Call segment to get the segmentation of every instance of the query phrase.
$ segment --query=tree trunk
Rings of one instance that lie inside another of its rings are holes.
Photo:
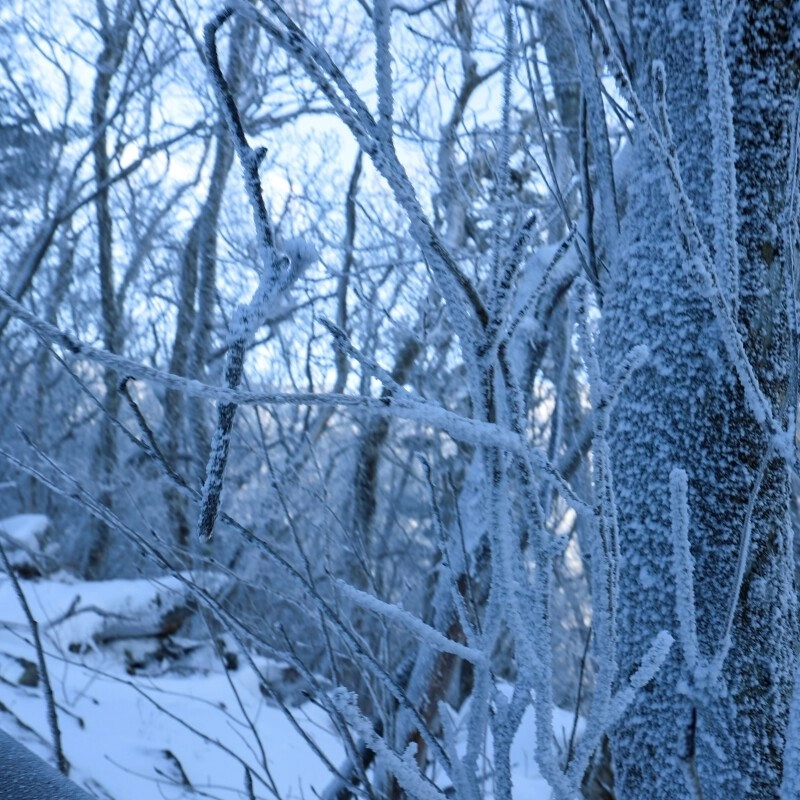
[[[208,195],[190,230],[182,252],[176,327],[170,362],[170,372],[200,378],[205,370],[212,327],[217,259],[217,235],[223,195],[233,161],[233,147],[229,137],[222,135],[217,141]],[[190,483],[201,479],[204,462],[208,457],[208,446],[196,444],[208,439],[202,403],[194,398],[185,398],[178,390],[168,389],[164,397],[165,456],[172,467],[182,474],[187,471]],[[185,495],[173,485],[165,486],[164,495],[168,510],[170,528],[180,547],[185,548],[189,545],[192,524]],[[191,448],[191,457],[186,465],[179,463],[182,440],[198,446]],[[196,303],[199,282],[204,296]],[[203,308],[198,320],[198,306]],[[195,329],[200,333],[193,335]]]
[[[614,269],[606,278],[600,348],[606,376],[611,376],[630,347],[646,343],[652,356],[627,384],[611,415],[611,458],[618,513],[620,548],[617,632],[619,683],[629,679],[658,630],[672,631],[676,641],[666,663],[618,725],[612,741],[620,800],[675,798],[778,798],[798,630],[788,505],[788,468],[768,421],[759,420],[751,386],[745,392],[746,360],[734,355],[739,338],[778,429],[787,429],[794,442],[791,348],[786,274],[790,261],[781,227],[788,202],[790,140],[798,71],[790,34],[797,23],[789,1],[737,3],[730,26],[717,29],[725,59],[714,61],[715,11],[704,28],[702,3],[631,0],[634,89],[662,134],[668,128],[659,114],[655,59],[663,62],[666,112],[686,196],[691,200],[699,236],[692,236],[690,219],[676,205],[675,183],[641,121],[635,134],[633,176]],[[698,652],[695,660],[686,631],[691,621],[678,607],[672,519],[681,503],[674,490],[676,469],[686,472]],[[724,314],[735,319],[739,334],[725,333]],[[708,272],[717,276],[718,289],[709,289]],[[735,130],[735,149],[726,145]]]
[[[93,139],[92,152],[95,182],[97,189],[95,204],[97,231],[97,263],[100,289],[103,347],[113,353],[120,352],[122,335],[121,312],[115,291],[113,241],[114,229],[109,190],[110,160],[108,149],[108,108],[112,81],[122,62],[136,7],[136,3],[118,4],[112,19],[104,2],[97,5],[103,47],[97,59],[92,98],[91,118]],[[106,368],[103,375],[104,392],[103,411],[95,454],[97,474],[99,485],[98,498],[104,507],[113,508],[114,495],[112,487],[118,460],[115,421],[119,414],[121,400],[118,388],[119,377],[113,370]],[[87,575],[96,578],[103,574],[110,544],[110,530],[104,522],[97,520],[88,556]]]

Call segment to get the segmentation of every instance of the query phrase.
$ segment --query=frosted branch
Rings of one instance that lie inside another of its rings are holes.
[[[403,788],[416,800],[444,800],[445,794],[422,774],[415,758],[416,746],[412,744],[401,754],[396,753],[374,729],[370,723],[358,710],[356,697],[340,688],[332,693],[331,700],[347,723],[369,746],[376,754],[377,758],[392,773]]]
[[[534,307],[543,297],[548,286],[564,273],[567,277],[567,284],[578,274],[580,269],[576,258],[570,258],[568,263],[564,263],[563,268],[556,273],[556,269],[561,262],[566,262],[568,255],[572,249],[577,231],[577,227],[574,223],[565,237],[555,248],[551,258],[532,289],[521,303],[519,309],[511,316],[502,335],[498,337],[498,341],[508,342],[522,323],[529,319],[532,314]],[[490,343],[486,351],[492,351],[497,347],[496,343]]]
[[[486,655],[480,651],[452,640],[414,615],[399,606],[385,602],[338,579],[335,582],[340,592],[359,606],[375,613],[387,620],[406,629],[420,641],[429,645],[440,651],[449,653],[476,665],[485,665],[487,661]]]
[[[564,3],[573,35],[580,74],[581,84],[588,111],[587,120],[600,198],[601,221],[599,226],[606,258],[611,258],[615,250],[620,227],[617,204],[612,158],[600,81],[591,50],[587,26],[575,0]]]
[[[771,434],[779,434],[782,430],[774,418],[770,402],[764,393],[747,354],[735,320],[709,250],[700,231],[691,201],[684,187],[677,159],[677,153],[666,110],[666,81],[663,62],[657,61],[653,63],[655,91],[654,99],[665,143],[654,128],[643,108],[645,129],[656,150],[656,154],[660,152],[668,174],[670,190],[669,194],[687,258],[686,268],[695,265],[705,283],[712,310],[720,330],[720,335],[728,356],[742,386],[746,401],[757,422],[765,427]]]
[[[178,571],[166,557],[162,542],[153,530],[150,536],[144,536],[127,525],[110,509],[98,501],[69,473],[33,444],[28,438],[24,437],[58,477],[61,483],[35,470],[7,451],[0,449],[0,455],[21,470],[66,499],[79,504],[85,510],[123,535],[138,548],[151,557],[154,563],[174,576],[178,582],[225,623],[231,632],[248,640],[253,633],[211,593],[197,583],[191,575]],[[425,722],[392,675],[387,672],[342,619],[340,615],[319,592],[316,586],[282,555],[250,530],[223,512],[221,516],[242,535],[246,541],[282,570],[284,575],[305,591],[319,612],[346,642],[356,660],[398,704],[401,709],[408,712],[416,721],[418,728],[428,746],[449,768],[449,758],[439,742],[426,728]]]
[[[714,679],[720,675],[725,661],[732,645],[732,637],[735,614],[738,606],[750,554],[752,535],[752,517],[760,492],[768,462],[773,455],[773,449],[771,445],[762,456],[750,493],[741,532],[739,545],[737,551],[737,565],[734,581],[730,591],[725,626],[720,638],[717,650],[712,658],[710,679]]]
[[[663,631],[656,636],[637,670],[626,685],[614,695],[612,690],[617,670],[615,619],[616,615],[619,560],[618,525],[610,456],[606,435],[610,410],[633,373],[647,362],[650,350],[642,345],[634,347],[626,354],[611,383],[602,380],[589,323],[588,304],[589,285],[585,279],[579,279],[576,286],[574,315],[577,321],[582,351],[587,368],[593,408],[594,443],[593,460],[595,495],[594,528],[592,542],[591,576],[594,611],[593,627],[600,669],[597,675],[594,696],[584,735],[578,744],[567,774],[573,783],[580,781],[593,753],[599,745],[603,736],[623,714],[638,692],[658,671],[666,658],[673,641],[669,633]]]
[[[259,250],[263,257],[265,253],[262,247],[271,248],[274,243],[274,236],[263,199],[258,171],[260,158],[248,143],[233,94],[223,74],[217,55],[216,36],[219,29],[233,14],[233,9],[227,7],[211,21],[204,26],[204,52],[214,91],[225,123],[231,135],[237,155],[241,163],[247,195],[253,211]],[[274,265],[265,263],[262,268],[267,270]]]
[[[690,674],[694,675],[699,659],[694,591],[693,562],[690,549],[689,531],[688,484],[687,474],[684,470],[675,468],[670,475],[670,493],[672,526],[673,560],[676,583],[676,604],[679,626],[680,643]]]
[[[610,725],[616,723],[626,711],[635,698],[636,694],[654,678],[664,663],[674,642],[673,636],[666,631],[660,631],[655,637],[642,660],[641,664],[631,677],[627,686],[619,690],[612,700]]]
[[[636,698],[637,693],[654,678],[663,665],[674,642],[673,637],[666,631],[662,630],[655,636],[643,658],[639,667],[624,686],[613,697],[603,715],[592,713],[587,721],[586,729],[576,748],[575,756],[567,771],[568,778],[579,783],[593,754],[600,745],[603,735],[616,724]]]
[[[666,169],[670,188],[670,199],[675,209],[677,222],[688,256],[696,255],[686,267],[695,264],[707,285],[708,294],[726,351],[743,389],[747,403],[756,420],[772,434],[779,434],[783,431],[774,418],[770,403],[763,391],[747,355],[733,315],[713,265],[713,260],[699,229],[691,201],[684,188],[666,113],[666,81],[663,62],[653,63],[655,91],[654,100],[661,132],[634,90],[628,73],[619,54],[610,42],[606,28],[597,17],[593,17],[593,26],[601,39],[604,51],[610,60],[621,91],[653,151]]]
[[[378,100],[378,118],[376,134],[379,140],[388,145],[392,139],[393,96],[390,47],[391,39],[391,8],[388,0],[374,0],[372,18],[376,44],[376,61],[375,65]]]
[[[494,224],[495,229],[491,278],[491,295],[490,308],[495,316],[499,317],[509,289],[510,281],[504,274],[516,267],[510,260],[504,269],[500,262],[506,251],[502,245],[503,231],[502,218],[506,211],[506,199],[511,151],[511,89],[514,61],[514,23],[512,2],[506,0],[503,17],[504,33],[504,44],[502,68],[502,91],[501,124],[497,171],[497,195]]]
[[[389,185],[396,201],[408,219],[411,234],[433,274],[439,289],[447,302],[452,321],[467,350],[475,351],[478,332],[486,325],[488,318],[482,299],[472,283],[459,267],[424,212],[407,172],[398,158],[390,139],[378,132],[379,126],[354,88],[324,49],[313,43],[276,0],[264,0],[264,6],[279,24],[257,11],[254,19],[280,47],[299,63],[329,102],[334,113],[350,130],[363,152],[367,154]],[[390,100],[391,82],[390,66],[388,62],[378,66],[381,92],[386,93],[379,101],[384,117],[391,112]],[[386,44],[388,18],[382,21],[379,8],[378,16],[380,48]]]
[[[797,96],[793,111],[790,139],[791,143],[788,168],[789,176],[786,206],[780,226],[783,236],[786,266],[784,270],[785,290],[790,339],[789,389],[786,394],[785,413],[788,418],[786,458],[794,463],[797,420],[798,382],[800,378],[800,324],[797,299],[798,293],[797,246],[798,221],[800,209],[800,96]]]
[[[701,0],[703,22],[706,66],[708,74],[709,110],[712,138],[712,209],[714,224],[714,251],[716,267],[722,290],[734,317],[738,301],[738,286],[739,276],[737,236],[738,224],[736,184],[736,161],[733,115],[733,102],[725,43],[727,35],[727,23],[719,8],[719,0]]]
[[[438,712],[442,727],[443,739],[450,753],[452,768],[451,778],[455,792],[455,796],[467,800],[480,800],[480,783],[477,779],[474,768],[469,770],[464,761],[459,756],[457,748],[458,738],[456,727],[453,718],[451,706],[447,703],[440,701],[438,705]]]
[[[237,390],[242,380],[246,350],[274,303],[291,285],[316,255],[312,248],[300,240],[294,239],[287,243],[289,252],[279,253],[276,248],[276,240],[263,197],[259,168],[262,154],[250,147],[242,124],[234,95],[225,78],[218,61],[216,38],[218,30],[233,14],[233,8],[226,8],[204,27],[204,40],[206,61],[221,113],[231,135],[242,168],[247,196],[253,211],[257,247],[261,262],[259,285],[249,303],[238,307],[233,316],[225,365],[225,386],[231,390]],[[197,525],[198,538],[206,542],[212,539],[219,508],[233,425],[237,407],[236,402],[226,402],[219,405],[217,423],[212,440]],[[253,20],[254,10],[250,10],[246,16]]]
[[[797,663],[794,679],[794,686],[790,706],[788,728],[786,734],[786,742],[783,755],[783,775],[780,796],[781,800],[796,800],[800,795],[800,658]]]
[[[0,559],[13,587],[33,637],[39,672],[42,681],[46,705],[48,723],[53,740],[53,746],[59,771],[65,775],[69,775],[69,764],[63,750],[61,732],[58,721],[55,699],[45,657],[38,624],[31,610],[24,592],[1,542],[0,545]]]
[[[475,622],[478,623],[478,617],[468,579],[463,594],[458,585],[457,575],[467,576],[468,562],[463,542],[453,542],[447,534],[433,483],[431,466],[423,456],[419,455],[429,492],[434,529],[440,544],[443,556],[440,566],[440,578],[445,572],[449,586],[449,594],[455,607],[460,625],[468,642],[477,640],[479,634],[473,625],[467,609],[465,595],[472,602]]]

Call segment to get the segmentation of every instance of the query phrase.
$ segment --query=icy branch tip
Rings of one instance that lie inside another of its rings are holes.
[[[670,487],[676,492],[680,492],[685,495],[688,484],[688,477],[687,473],[683,468],[675,467],[670,471]]]

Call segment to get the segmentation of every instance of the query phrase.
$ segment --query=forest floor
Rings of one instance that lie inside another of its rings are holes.
[[[263,659],[250,663],[234,655],[233,646],[220,658],[220,647],[170,636],[124,636],[166,610],[180,595],[180,583],[173,579],[83,582],[62,571],[47,576],[17,580],[40,631],[64,749],[74,781],[99,798],[126,800],[209,798],[248,798],[248,771],[256,798],[310,799],[319,796],[333,779],[326,761],[335,767],[345,759],[344,748],[325,711],[312,702],[299,703],[289,686],[278,687],[284,708],[264,689],[265,674],[282,681],[282,665]],[[0,573],[0,727],[29,748],[54,764],[44,689],[30,624],[11,578],[4,571]],[[532,757],[536,733],[530,708],[515,740],[512,754],[515,796],[529,800],[545,800],[551,794]],[[0,520],[8,555],[17,568],[39,546],[38,537],[48,520],[35,514]],[[572,715],[557,710],[555,736],[563,741],[571,731]],[[491,764],[487,755],[485,797],[491,797]]]

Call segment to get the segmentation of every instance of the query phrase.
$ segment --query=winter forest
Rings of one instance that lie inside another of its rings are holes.
[[[794,541],[800,522],[800,461],[797,454],[800,4],[792,0],[178,0],[0,0],[0,728],[96,798],[371,800],[798,800],[800,796],[800,643]],[[0,798],[47,797],[29,761],[0,774]]]

